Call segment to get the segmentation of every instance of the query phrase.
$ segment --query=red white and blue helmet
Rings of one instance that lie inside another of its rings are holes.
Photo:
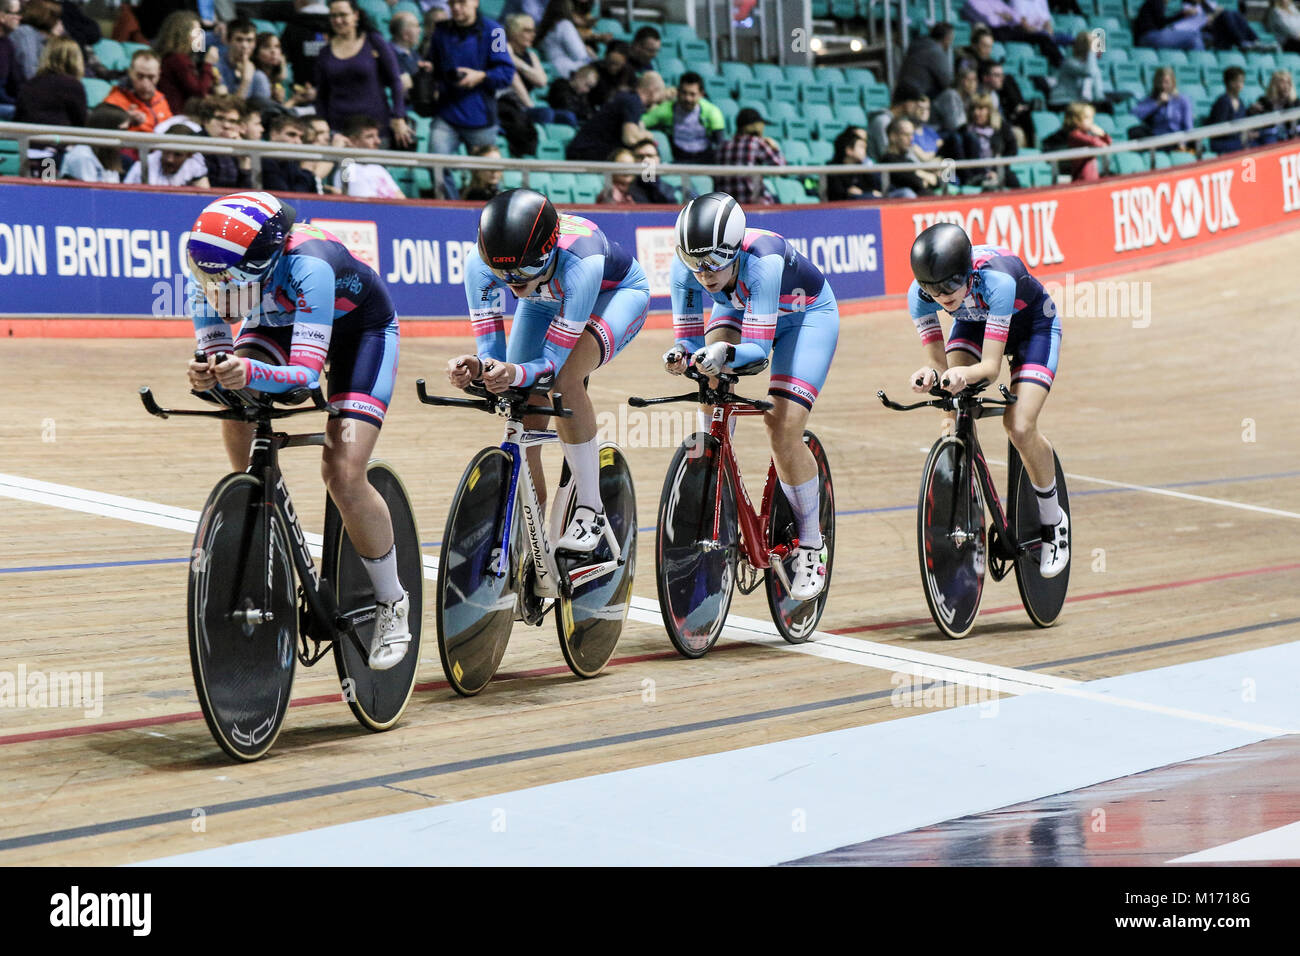
[[[192,274],[204,287],[257,282],[271,271],[284,247],[296,217],[293,207],[268,193],[248,191],[229,195],[208,204],[193,224],[187,244],[187,261]]]

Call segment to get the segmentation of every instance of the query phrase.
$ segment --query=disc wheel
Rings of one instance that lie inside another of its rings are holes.
[[[835,508],[832,478],[823,446],[813,433],[805,430],[803,439],[818,464],[819,520],[827,555],[825,580],[821,592],[811,600],[799,601],[790,596],[779,576],[770,567],[765,573],[768,601],[773,620],[783,638],[791,644],[806,643],[812,636],[822,615],[828,597],[833,567],[835,534]],[[796,515],[777,482],[774,486],[769,527],[768,546],[789,545],[797,538],[798,525]]]
[[[1036,497],[1031,481],[1015,448],[1009,444],[1009,472],[1008,512],[1012,515],[1013,531],[1017,542],[1025,549],[1015,562],[1016,580],[1023,604],[1031,620],[1039,627],[1050,627],[1057,621],[1066,599],[1070,570],[1069,564],[1054,578],[1043,578],[1040,571],[1041,539],[1041,526]],[[1053,452],[1058,502],[1065,514],[1070,517],[1070,506],[1065,478],[1059,460]]]
[[[981,601],[986,563],[986,531],[984,507],[976,476],[964,444],[954,436],[945,436],[936,441],[926,461],[918,503],[918,549],[924,594],[935,624],[949,638],[960,639],[970,634]]]

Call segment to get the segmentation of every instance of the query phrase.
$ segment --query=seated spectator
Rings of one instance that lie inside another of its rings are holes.
[[[868,152],[873,161],[878,161],[888,147],[888,127],[895,118],[902,116],[914,121],[919,115],[919,103],[925,96],[920,90],[910,84],[900,83],[894,89],[890,109],[875,116],[868,122]]]
[[[239,140],[243,138],[243,125],[244,113],[243,104],[235,97],[224,94],[215,94],[203,99],[200,104],[198,117],[203,129],[203,135],[216,139]],[[252,165],[250,156],[211,151],[202,155],[212,188],[242,189],[251,187],[252,181],[251,177]],[[173,128],[170,133],[175,134],[182,131]]]
[[[1075,38],[1071,52],[1066,58],[1057,73],[1057,81],[1049,97],[1049,104],[1056,109],[1075,102],[1087,102],[1108,112],[1111,110],[1106,85],[1098,61],[1091,33],[1081,30]]]
[[[719,109],[703,97],[703,79],[698,73],[688,71],[679,77],[676,100],[666,100],[649,110],[642,119],[646,129],[667,129],[674,162],[712,164],[718,147],[725,139],[725,118]]]
[[[942,131],[956,131],[966,124],[971,99],[979,93],[979,79],[975,68],[963,67],[956,71],[956,78],[953,86],[941,92],[935,99],[932,106],[932,112],[938,129]]]
[[[1053,67],[1059,66],[1063,58],[1051,31],[1051,19],[1049,14],[1044,20],[1040,14],[1022,15],[1002,0],[967,0],[962,12],[972,23],[987,25],[995,39],[1005,42],[1025,42],[1035,45]]]
[[[1004,121],[1010,124],[1020,146],[1034,143],[1034,134],[1031,105],[1024,97],[1015,78],[1006,74],[1003,64],[990,60],[982,63],[979,68],[979,78],[980,90],[993,96],[994,108],[999,111]]]
[[[227,26],[227,46],[225,55],[219,59],[217,66],[220,78],[228,93],[253,102],[263,108],[274,103],[269,77],[253,63],[253,54],[257,37],[256,29],[252,22],[241,17]]]
[[[538,104],[533,98],[532,92],[547,87],[548,79],[537,52],[531,47],[536,30],[533,20],[527,14],[517,13],[507,17],[505,26],[509,52],[515,68],[515,74],[509,90],[498,94],[498,104],[505,95],[513,94],[530,122],[544,124],[559,123],[576,127],[578,123],[576,116],[566,110]]]
[[[570,78],[558,77],[551,83],[547,98],[548,103],[558,112],[563,111],[572,114],[575,118],[575,126],[580,125],[590,119],[596,108],[594,101],[594,91],[599,80],[599,71],[595,64],[589,64],[576,70]]]
[[[827,200],[834,201],[877,198],[881,197],[879,177],[865,173],[827,175]],[[867,131],[860,127],[848,127],[837,136],[834,142],[834,153],[829,165],[861,165],[870,164],[867,154]]]
[[[1247,115],[1258,115],[1297,108],[1300,104],[1297,100],[1292,75],[1288,69],[1278,69],[1271,74],[1269,84],[1264,94],[1247,109]],[[1294,120],[1255,130],[1255,142],[1260,145],[1267,145],[1296,137],[1297,124]]]
[[[972,100],[969,122],[960,131],[963,158],[980,159],[1016,155],[1018,151],[1016,140],[1001,115],[994,107],[992,99],[988,94],[979,94]],[[978,186],[985,189],[1016,188],[1019,184],[1013,172],[1007,166],[962,168],[959,172],[964,185]]]
[[[203,98],[194,97],[185,102],[182,112],[174,114],[156,125],[154,132],[161,134],[169,131],[177,125],[183,125],[196,133],[202,135],[203,131],[202,123],[199,118],[203,110]]]
[[[289,110],[315,101],[315,87],[309,82],[296,82],[289,90],[287,65],[283,54],[280,37],[275,33],[269,31],[257,34],[252,59],[255,66],[267,77],[273,102]]]
[[[197,152],[172,149],[156,149],[149,152],[145,160],[135,162],[122,181],[128,184],[137,184],[183,186],[206,188],[210,187],[203,155]],[[172,136],[190,136],[197,135],[187,129],[175,128],[168,133]]]
[[[1269,8],[1264,21],[1267,28],[1286,52],[1300,52],[1300,11],[1291,0],[1270,0]]]
[[[63,35],[64,31],[61,21],[61,5],[53,0],[29,0],[21,8],[20,23],[9,36],[13,49],[19,75],[23,82],[35,75],[39,67],[41,55],[49,38]]]
[[[84,59],[79,45],[68,36],[55,36],[44,45],[37,73],[23,85],[18,96],[15,115],[15,122],[62,126],[85,126],[87,118],[87,98],[81,79],[84,74]]]
[[[920,161],[925,162],[931,161],[939,154],[944,142],[938,131],[929,122],[931,109],[928,97],[921,97],[916,103],[916,109],[913,118],[914,132],[914,151]]]
[[[339,127],[347,116],[362,114],[373,116],[382,124],[384,144],[404,149],[413,145],[414,136],[406,121],[405,94],[397,61],[391,47],[370,25],[369,21],[353,0],[332,0],[329,4],[330,40],[320,51],[315,63],[316,111],[334,127]],[[477,0],[456,0],[464,6],[477,5]]]
[[[1239,49],[1254,49],[1259,42],[1259,38],[1242,13],[1237,10],[1218,6],[1213,0],[1185,0],[1186,5],[1199,7],[1201,12],[1207,18],[1203,27],[1203,39],[1206,46],[1221,50]]]
[[[1177,14],[1166,15],[1164,0],[1145,0],[1133,22],[1133,36],[1138,45],[1168,49],[1201,50],[1209,45],[1222,49],[1231,49],[1238,46],[1249,47],[1259,39],[1243,16],[1237,11],[1220,8],[1210,0],[1184,0]]]
[[[1132,114],[1144,123],[1146,135],[1160,135],[1190,130],[1194,124],[1193,111],[1187,98],[1177,92],[1177,84],[1174,70],[1168,66],[1157,68],[1154,76],[1152,94],[1133,106]]]
[[[643,114],[665,98],[666,92],[662,79],[657,73],[649,72],[638,78],[636,90],[619,92],[579,128],[576,134],[566,147],[566,158],[573,160],[603,160],[619,146],[631,147],[648,136],[642,121]]]
[[[647,25],[638,29],[634,36],[628,52],[628,63],[635,75],[639,76],[646,72],[657,71],[654,61],[662,47],[662,40],[661,35],[655,27]]]
[[[637,201],[630,190],[637,177],[634,173],[616,173],[611,176],[610,184],[597,195],[596,203],[602,204],[634,205]],[[629,148],[617,148],[607,157],[610,162],[633,163],[637,161]]]
[[[0,0],[0,120],[11,119],[15,110],[16,97],[23,81],[11,35],[20,23],[20,0]]]
[[[595,0],[573,0],[574,14],[574,21],[578,28],[579,33],[594,56],[602,46],[609,43],[613,38],[611,33],[596,33],[594,27],[598,18],[595,13]]]
[[[918,36],[908,48],[898,73],[897,82],[911,84],[933,99],[953,85],[953,71],[950,55],[955,35],[953,24],[941,22],[935,24],[927,35]]]
[[[1091,104],[1084,102],[1069,104],[1064,114],[1062,130],[1065,134],[1063,148],[1070,149],[1091,147],[1096,148],[1111,145],[1111,138],[1095,121],[1095,109]],[[1071,164],[1070,173],[1072,181],[1097,181],[1100,177],[1098,157],[1075,159]]]
[[[595,63],[599,71],[598,83],[592,95],[593,105],[598,108],[610,100],[617,92],[633,89],[636,82],[636,76],[629,61],[630,45],[624,41],[614,40],[606,46],[603,58]]]
[[[220,50],[214,46],[205,48],[204,34],[197,15],[188,11],[179,10],[170,14],[164,21],[155,47],[162,62],[158,87],[166,98],[170,109],[173,113],[180,110],[186,100],[192,97],[204,97],[214,92],[221,82],[217,67]]]
[[[340,134],[333,133],[325,120],[318,116],[303,117],[303,144],[323,146],[347,146],[347,139]],[[300,164],[303,170],[311,174],[315,180],[316,192],[321,193],[337,194],[339,190],[334,184],[334,180],[337,164],[330,159],[303,161]]]
[[[592,61],[593,57],[578,32],[571,0],[550,0],[537,28],[536,43],[546,56],[558,75],[567,78],[578,68]]]
[[[165,96],[156,88],[160,77],[160,61],[158,55],[151,50],[137,50],[132,56],[126,78],[112,88],[104,101],[123,108],[127,112],[131,122],[129,132],[152,132],[159,123],[171,117],[172,113]]]
[[[1211,109],[1208,121],[1211,125],[1221,123],[1230,122],[1243,118],[1246,114],[1246,106],[1240,98],[1245,84],[1245,70],[1239,66],[1233,65],[1224,70],[1223,77],[1225,92],[1216,99]],[[1252,130],[1210,139],[1209,146],[1217,155],[1239,150],[1245,148],[1252,135]]]
[[[785,166],[786,162],[781,150],[772,139],[764,136],[766,122],[756,109],[746,107],[737,114],[735,137],[720,146],[717,153],[717,164],[724,166]],[[775,204],[775,197],[766,191],[762,175],[747,176],[722,175],[713,177],[715,190],[729,194],[743,205],[750,203]]]
[[[318,193],[320,189],[315,176],[302,168],[300,161],[295,159],[267,157],[261,159],[262,180],[261,188],[270,192]],[[298,145],[302,143],[305,125],[300,118],[281,113],[272,117],[268,124],[268,141]]]
[[[357,162],[347,160],[339,166],[335,174],[335,186],[343,195],[389,199],[402,199],[404,195],[387,169],[380,164]],[[358,114],[347,118],[344,122],[342,133],[348,147],[359,150],[378,150],[381,144],[378,120],[372,117]]]
[[[59,178],[94,183],[121,183],[124,166],[121,149],[116,145],[92,146],[84,144],[76,144],[68,147],[63,156],[59,172]],[[89,111],[86,125],[88,129],[125,130],[129,122],[126,112],[119,107],[110,104],[102,103]]]
[[[491,169],[475,168],[471,173],[470,180],[461,196],[463,200],[485,202],[491,199],[499,193],[503,174],[501,169]],[[494,145],[483,145],[472,148],[469,152],[471,156],[491,158],[501,158],[500,150]]]
[[[241,107],[241,138],[246,141],[256,142],[263,140],[265,128],[261,111],[248,102],[242,102]]]
[[[633,157],[642,164],[642,173],[632,185],[631,192],[636,202],[643,204],[676,204],[678,200],[676,192],[659,174],[659,167],[662,163],[657,142],[652,138],[647,138],[633,145],[632,149]]]
[[[959,70],[964,68],[977,69],[981,63],[992,60],[995,41],[991,30],[988,26],[981,24],[973,27],[971,33],[971,39],[969,45],[958,51],[955,57],[955,69]]]
[[[911,148],[914,136],[914,123],[905,116],[896,116],[887,126],[887,148],[880,160],[882,164],[913,164],[918,162]],[[931,195],[939,185],[939,175],[933,171],[917,169],[918,170],[888,172],[890,195],[904,198]]]

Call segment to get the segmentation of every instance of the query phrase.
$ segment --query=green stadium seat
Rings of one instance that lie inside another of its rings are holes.
[[[718,76],[718,70],[715,64],[711,61],[697,61],[692,63],[688,63],[687,67],[698,74],[705,79]]]
[[[1113,62],[1111,66],[1111,76],[1114,87],[1120,88],[1129,83],[1145,86],[1143,73],[1140,64],[1128,62]]]
[[[1276,69],[1271,67],[1263,67],[1258,70],[1256,74],[1259,84],[1266,89],[1270,83],[1272,76]],[[1247,67],[1247,77],[1249,78],[1252,72],[1250,67]]]
[[[1074,35],[1089,28],[1087,21],[1084,17],[1074,14],[1058,14],[1053,19],[1053,33],[1067,33]]]
[[[1210,65],[1202,65],[1200,81],[1208,88],[1215,88],[1222,85],[1222,76],[1224,68],[1219,67],[1217,63]]]
[[[815,128],[819,139],[828,142],[832,142],[845,127],[843,121],[833,118],[824,118],[816,121]]]
[[[83,77],[81,81],[86,93],[88,107],[92,108],[100,104],[112,89],[112,84],[105,80],[89,77]]]
[[[732,91],[734,92],[742,81],[754,79],[751,67],[747,64],[733,61],[726,61],[719,64],[720,75],[730,81]]]
[[[615,19],[607,17],[603,17],[596,20],[593,26],[594,32],[600,34],[609,34],[615,39],[625,39],[627,36],[627,32],[619,21]]]
[[[522,185],[522,172],[518,170],[505,170],[503,176],[501,186],[503,190],[507,189],[520,188]]]
[[[546,140],[562,144],[566,144],[572,139],[576,133],[574,127],[564,124],[544,124]]]
[[[804,118],[785,119],[784,132],[784,138],[788,140],[795,140],[805,142],[810,142],[815,127]]]
[[[1130,51],[1130,59],[1136,63],[1146,63],[1159,64],[1160,60],[1159,54],[1157,50],[1151,48],[1139,47]],[[1169,52],[1167,51],[1159,51],[1160,52]]]
[[[783,152],[788,165],[808,165],[812,163],[812,155],[807,143],[799,140],[787,140],[783,146]]]
[[[849,20],[854,18],[857,14],[857,5],[856,0],[831,0],[830,7],[831,14],[835,19],[842,20]]]
[[[770,104],[766,99],[748,98],[750,99],[740,99],[736,101],[741,110],[747,109],[753,109],[757,111],[766,119]]]
[[[714,105],[722,112],[725,121],[729,130],[734,129],[734,122],[739,110],[739,105],[734,99],[728,98],[723,100],[714,101]]]
[[[539,141],[536,156],[539,159],[547,159],[564,161],[565,157],[565,144],[553,140]]]
[[[800,90],[801,101],[806,105],[819,104],[828,105],[832,103],[830,85],[823,83],[809,83],[802,86]]]
[[[1019,62],[1037,55],[1037,50],[1033,45],[1022,42],[1009,42],[1005,44],[1005,61],[1009,64]]]
[[[1145,155],[1134,152],[1123,152],[1114,154],[1110,157],[1112,174],[1117,175],[1123,175],[1149,171]]]
[[[863,88],[862,101],[868,113],[889,108],[891,96],[888,88],[882,85],[878,85]]]
[[[661,159],[665,162],[669,162],[672,156],[671,143],[667,134],[657,129],[650,132],[651,137],[655,140],[660,154]]]
[[[1278,63],[1273,54],[1261,52],[1253,52],[1245,53],[1248,69],[1267,69],[1272,70],[1278,68]]]
[[[1244,68],[1248,65],[1245,55],[1241,51],[1235,50],[1220,51],[1218,55],[1218,61],[1221,68],[1225,68],[1231,65],[1236,65]]]
[[[19,176],[23,170],[19,152],[19,144],[15,141],[0,139],[0,175],[7,176]]]
[[[1171,165],[1175,166],[1193,163],[1197,161],[1195,154],[1179,151],[1176,151],[1165,154],[1170,158]]]
[[[770,121],[783,121],[800,118],[802,114],[797,103],[786,101],[774,101],[769,104],[764,115]]]
[[[1193,109],[1199,111],[1202,105],[1208,111],[1212,98],[1206,88],[1198,82],[1184,86],[1180,84],[1179,91],[1192,103]]]
[[[830,0],[812,0],[811,13],[813,18],[820,19],[828,19],[831,15]]]
[[[577,203],[594,204],[597,197],[604,187],[604,179],[601,175],[585,173],[587,174],[578,174],[574,177],[573,190],[573,202]]]
[[[1254,102],[1264,95],[1264,88],[1257,84],[1248,83],[1243,89],[1241,99],[1243,103],[1249,104]]]
[[[780,101],[788,103],[795,103],[799,101],[800,90],[796,85],[783,79],[781,80],[768,82],[768,97],[773,101]]]
[[[1061,117],[1054,113],[1047,111],[1033,111],[1030,116],[1035,135],[1035,140],[1041,142],[1046,137],[1057,131],[1062,125]]]
[[[787,79],[784,69],[779,65],[768,63],[757,63],[752,65],[754,79],[762,81],[766,83],[777,82],[783,82]]]
[[[844,83],[830,84],[830,103],[837,108],[847,105],[861,105],[863,88],[855,84]]]
[[[677,43],[684,39],[691,39],[696,37],[695,29],[684,23],[664,23],[658,27],[662,40],[665,45]]]
[[[1162,150],[1157,150],[1154,154],[1154,170],[1169,168],[1172,164],[1169,154]]]
[[[1106,51],[1105,55],[1110,55],[1111,46],[1116,38],[1120,36],[1131,38],[1131,31],[1125,20],[1112,16],[1101,15],[1095,18],[1095,25],[1105,31]],[[1059,24],[1055,29],[1061,30]]]
[[[1109,16],[1114,17],[1122,21],[1126,21],[1130,19],[1130,15],[1125,6],[1124,0],[1099,0],[1095,5],[1095,9],[1103,16]]]
[[[834,146],[833,142],[816,140],[808,143],[811,155],[811,162],[817,164],[825,165],[830,163],[834,155]]]
[[[1112,115],[1098,112],[1094,118],[1098,126],[1104,131],[1113,137],[1117,134],[1117,125],[1115,119]],[[1022,153],[1026,151],[1021,150]]]
[[[716,105],[720,104],[724,100],[733,100],[734,94],[734,85],[729,79],[720,76],[704,77],[704,87],[705,97]]]
[[[842,72],[835,67],[819,67],[814,71],[813,67],[798,65],[787,65],[784,70],[785,79],[800,85],[807,83],[820,82],[830,83],[834,81],[842,81]],[[831,79],[833,73],[835,80]]]
[[[1218,58],[1214,51],[1210,50],[1188,51],[1188,62],[1203,67],[1217,67],[1219,62]]]
[[[555,205],[567,205],[575,202],[573,184],[570,177],[566,174],[552,174],[552,179],[546,191],[546,195]],[[562,180],[556,181],[559,176],[565,176]]]
[[[1300,53],[1288,52],[1284,52],[1277,58],[1281,66],[1290,70],[1294,73],[1300,72]]]
[[[384,0],[359,0],[358,5],[362,11],[367,14],[377,30],[384,36],[388,36],[388,25],[391,19],[391,9]],[[482,12],[486,16],[496,19],[486,8],[488,4],[484,3]]]
[[[1200,85],[1202,75],[1200,66],[1188,63],[1190,64],[1181,64],[1174,67],[1177,82],[1180,87],[1188,85]]]
[[[834,113],[830,105],[814,104],[805,105],[804,112],[805,118],[811,123],[815,123],[821,120],[832,121],[834,118]]]
[[[738,86],[737,99],[742,100],[754,100],[762,103],[766,102],[768,95],[767,83],[758,80],[750,79],[741,81]]]
[[[480,7],[480,11],[485,17],[500,22],[503,15],[505,0],[481,0]]]
[[[1113,46],[1108,44],[1104,56],[1110,63],[1121,62],[1129,62],[1130,58],[1130,51],[1125,48]]]
[[[697,39],[679,41],[677,49],[679,57],[686,63],[711,63],[713,59],[712,50],[707,42]]]
[[[130,63],[125,50],[120,43],[111,39],[105,38],[94,44],[93,51],[103,67],[112,72],[126,71]]]
[[[842,120],[845,126],[854,126],[865,127],[867,124],[867,115],[865,110],[861,106],[851,105],[852,106],[837,107],[836,112],[837,116]]]
[[[667,56],[659,56],[656,61],[659,72],[668,86],[676,86],[680,75],[688,69],[683,61],[677,57]]]
[[[881,81],[874,72],[866,68],[843,68],[843,82],[850,83],[862,86],[872,86],[881,84]]]
[[[1045,76],[1051,75],[1052,71],[1045,57],[1037,56],[1020,61],[1018,65],[1020,75],[1028,87],[1032,89],[1034,85],[1030,81],[1032,77]]]

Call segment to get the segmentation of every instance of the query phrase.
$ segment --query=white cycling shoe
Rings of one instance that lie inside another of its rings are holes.
[[[1040,573],[1043,578],[1049,579],[1054,577],[1067,567],[1070,559],[1069,528],[1069,519],[1062,508],[1060,521],[1054,526],[1044,524],[1042,532],[1042,545],[1040,555]]]
[[[594,550],[604,537],[607,518],[603,511],[598,512],[588,506],[578,505],[563,536],[555,546],[555,550],[588,553]]]
[[[824,546],[815,549],[802,546],[797,547],[787,558],[787,574],[789,581],[789,595],[797,601],[811,600],[819,595],[825,586],[827,553]]]
[[[400,600],[393,602],[376,602],[376,615],[373,638],[371,642],[368,663],[372,670],[387,670],[399,663],[405,656],[412,637],[408,626],[409,604],[409,594],[404,592]]]

